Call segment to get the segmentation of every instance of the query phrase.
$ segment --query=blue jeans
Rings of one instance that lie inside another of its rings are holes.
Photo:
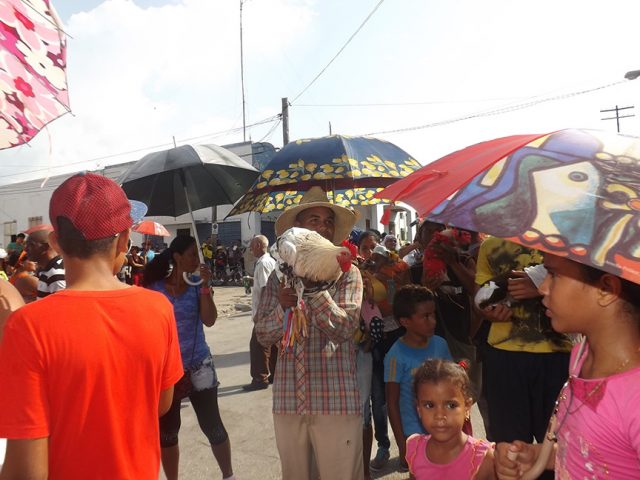
[[[399,329],[385,333],[383,340],[375,344],[372,349],[373,365],[371,392],[371,401],[374,425],[375,438],[379,448],[390,449],[391,446],[388,434],[388,421],[387,408],[385,394],[384,369],[384,357],[395,341],[404,334],[404,328]]]

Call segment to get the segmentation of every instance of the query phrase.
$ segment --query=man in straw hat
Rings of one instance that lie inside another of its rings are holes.
[[[114,275],[121,269],[128,249],[130,227],[147,212],[143,204],[128,201],[123,190],[113,181],[94,173],[71,176],[54,191],[50,203],[49,214],[54,230],[46,240],[63,256],[68,288],[18,309],[6,322],[0,349],[0,436],[9,439],[2,478],[115,478],[158,479],[160,463],[159,417],[169,409],[173,395],[173,385],[184,375],[172,305],[159,293],[121,283]]]
[[[311,478],[311,465],[316,464],[321,479],[350,480],[363,479],[362,444],[362,423],[360,402],[356,379],[353,334],[358,327],[362,295],[362,280],[359,270],[352,265],[329,291],[323,291],[305,296],[305,312],[309,327],[308,337],[296,343],[291,352],[281,350],[276,369],[273,392],[273,406],[275,435],[282,466],[283,480],[306,480]],[[356,213],[346,208],[329,203],[325,192],[314,186],[302,198],[300,204],[283,212],[276,222],[275,229],[278,236],[294,226],[315,231],[337,245],[347,238],[357,220]],[[280,341],[283,335],[284,311],[296,305],[296,292],[281,285],[274,271],[263,291],[256,320],[257,339],[266,347]]]

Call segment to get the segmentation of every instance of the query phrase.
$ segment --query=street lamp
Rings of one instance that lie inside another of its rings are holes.
[[[640,76],[640,70],[633,70],[635,71],[630,71],[625,74],[625,79],[630,80],[634,80]]]

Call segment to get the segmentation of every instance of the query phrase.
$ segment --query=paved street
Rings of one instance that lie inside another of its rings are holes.
[[[248,348],[252,325],[250,313],[237,311],[236,305],[246,308],[250,303],[250,295],[245,296],[243,288],[231,287],[217,287],[216,292],[216,303],[222,313],[215,326],[207,331],[207,340],[213,350],[215,363],[220,382],[219,397],[221,415],[230,436],[235,474],[239,480],[267,480],[280,478],[280,467],[274,436],[271,411],[271,389],[249,393],[242,391],[242,385],[249,383],[249,355]],[[182,427],[180,435],[181,457],[181,478],[192,480],[222,478],[204,435],[199,430],[195,416],[189,404],[185,401],[182,412]],[[394,444],[388,469],[379,473],[372,472],[374,478],[391,480],[408,478],[407,474],[396,473],[394,469],[397,464],[397,449]],[[474,431],[482,431],[477,410],[473,414],[474,420]]]

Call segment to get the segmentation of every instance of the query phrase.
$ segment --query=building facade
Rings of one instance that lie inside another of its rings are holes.
[[[43,179],[7,185],[0,187],[0,221],[3,227],[3,235],[0,239],[0,246],[5,247],[11,240],[11,236],[37,225],[49,223],[48,210],[49,202],[53,191],[72,174],[66,174],[48,178],[43,186]],[[211,238],[228,247],[235,241],[240,240],[245,247],[255,235],[262,234],[268,237],[271,243],[275,238],[274,225],[279,212],[265,214],[249,213],[226,218],[232,208],[230,204],[193,211],[199,238],[203,241]],[[415,219],[415,213],[403,207],[394,207],[391,217],[391,223],[387,226],[381,225],[379,221],[383,213],[383,206],[374,206],[356,207],[360,212],[360,218],[356,227],[362,230],[373,228],[379,231],[392,231],[398,236],[401,243],[412,241],[415,230],[410,225]],[[263,169],[265,165],[276,152],[275,148],[269,143],[244,142],[224,146],[259,170]],[[164,225],[171,234],[169,238],[155,237],[150,240],[160,247],[180,234],[193,234],[189,214],[176,217],[146,217]],[[135,162],[129,162],[105,167],[93,172],[116,180]],[[133,232],[132,237],[134,244],[140,244],[144,239],[142,235]]]

